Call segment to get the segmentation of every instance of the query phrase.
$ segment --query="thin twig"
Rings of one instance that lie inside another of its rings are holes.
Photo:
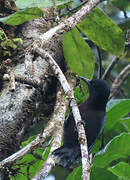
[[[123,12],[125,19],[127,19],[128,18],[127,13],[128,12],[124,11]]]
[[[126,79],[130,73],[130,64],[128,64],[120,73],[114,81],[112,85],[111,91],[113,95],[112,94],[112,98],[114,98],[119,94],[119,90],[121,85],[124,81],[125,79],[126,81]]]
[[[102,76],[102,79],[106,79],[107,77],[110,73],[116,63],[118,62],[119,58],[118,57],[114,57],[109,65]]]
[[[61,84],[62,87],[65,93],[71,100],[70,107],[71,105],[73,115],[74,117],[78,132],[78,137],[80,145],[82,158],[82,169],[83,167],[82,176],[83,180],[89,180],[90,166],[88,155],[87,141],[83,124],[82,125],[82,120],[80,114],[76,101],[74,97],[74,93],[72,89],[70,87],[64,75],[58,65],[50,54],[42,49],[43,48],[39,48],[35,43],[34,50],[34,51],[40,55],[41,57],[46,59],[52,69],[54,74],[58,79]]]

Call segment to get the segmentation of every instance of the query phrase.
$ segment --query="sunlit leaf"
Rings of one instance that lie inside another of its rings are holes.
[[[63,35],[63,43],[64,55],[67,62],[67,64],[72,71],[73,72],[81,76],[83,76],[91,79],[93,75],[94,71],[94,58],[90,48],[86,42],[83,39],[80,35],[80,34],[76,28],[74,28],[74,29],[68,32]]]

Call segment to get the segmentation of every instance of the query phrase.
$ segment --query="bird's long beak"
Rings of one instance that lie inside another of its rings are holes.
[[[90,84],[90,80],[84,77],[80,76],[78,77],[83,80],[83,81],[87,83],[88,86]]]

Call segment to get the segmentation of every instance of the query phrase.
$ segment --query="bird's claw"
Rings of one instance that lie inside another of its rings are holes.
[[[73,164],[77,159],[80,155],[80,151],[79,147],[68,148],[68,147],[63,146],[59,148],[52,152],[54,153],[51,153],[55,156],[58,156],[59,160],[58,165],[60,165],[64,167],[65,168],[66,168]]]

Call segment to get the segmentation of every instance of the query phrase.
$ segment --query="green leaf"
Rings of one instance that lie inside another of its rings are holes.
[[[81,166],[76,168],[71,172],[73,173],[70,173],[68,177],[67,176],[66,180],[82,180],[81,176],[82,178],[82,167]]]
[[[11,56],[11,52],[9,51],[3,51],[4,56],[5,56],[8,55],[6,56]]]
[[[125,45],[125,38],[124,34],[120,28],[101,10],[97,8],[95,8],[78,26],[81,31],[91,40],[98,46],[102,49],[115,55],[118,56],[122,55],[124,51]]]
[[[67,62],[67,64],[72,71],[73,72],[81,76],[83,76],[91,79],[94,73],[94,58],[90,48],[86,42],[83,39],[80,35],[80,34],[76,28],[74,28],[74,29],[68,32],[63,35],[63,43],[64,55]]]
[[[130,180],[130,165],[124,162],[121,162],[116,165],[112,167],[108,168],[108,170],[117,176],[126,180]]]
[[[90,176],[90,180],[98,180],[96,179],[101,180],[119,180],[115,175],[105,169],[92,166]]]
[[[44,7],[44,8],[53,7],[53,1],[51,0],[16,0],[16,2],[15,2],[17,7],[20,9],[30,8],[35,7],[41,8]],[[73,0],[56,0],[56,6],[60,6],[72,1]]]
[[[122,158],[128,158],[130,155],[130,133],[124,133],[120,134],[121,135],[115,137],[107,144],[103,150],[96,154],[93,160],[93,165],[97,167],[103,168],[107,166],[114,160],[116,160]]]
[[[129,118],[125,118],[120,121],[126,128],[129,132],[130,130],[130,116]]]
[[[28,154],[19,161],[17,163],[14,167],[13,165],[13,169],[16,170],[17,174],[15,178],[17,180],[26,180],[27,178],[27,174],[29,174],[29,177],[32,178],[41,168],[44,161],[43,160],[39,160],[38,158],[38,160],[35,158],[34,157],[32,154]]]
[[[13,38],[13,40],[12,38],[13,42],[17,43],[21,45],[23,44],[23,40],[20,38]]]
[[[31,136],[26,140],[22,142],[20,148],[23,148],[24,147],[36,138],[36,135],[32,135],[34,136]]]
[[[35,152],[39,155],[42,156],[43,152],[43,148],[38,148],[36,150],[35,148]]]
[[[35,176],[37,172],[39,172],[42,166],[44,161],[43,160],[40,160],[36,161],[32,166],[31,165],[29,169],[30,177],[30,178],[34,177],[34,174]]]
[[[113,106],[108,110],[106,116],[107,116],[106,120],[107,118],[104,129],[106,131],[110,129],[122,118],[130,112],[130,99],[123,99],[119,100],[116,100],[115,103],[113,99],[110,103],[109,101],[108,107],[112,102],[117,104],[113,105],[115,106],[111,105]]]
[[[0,18],[0,22],[4,23],[5,24],[11,25],[13,26],[21,24],[27,21],[32,20],[36,18],[42,17],[43,15],[43,11],[41,9],[37,8],[30,8],[28,9],[20,10],[16,12],[15,13],[10,15],[6,17]]]
[[[20,163],[25,163],[23,162],[28,163],[29,163],[37,159],[31,154],[26,154],[28,155],[25,155],[22,159],[18,161],[18,165]]]

